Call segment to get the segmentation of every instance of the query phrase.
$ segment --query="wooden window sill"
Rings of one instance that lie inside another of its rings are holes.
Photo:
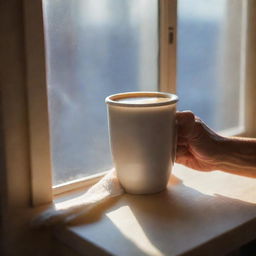
[[[216,171],[216,172],[207,173],[192,171],[176,164],[167,190],[157,194],[144,196],[126,194],[117,198],[112,199],[98,207],[90,214],[76,224],[56,231],[56,237],[82,255],[120,255],[124,256],[141,255],[224,255],[234,250],[256,238],[256,179],[242,177]]]

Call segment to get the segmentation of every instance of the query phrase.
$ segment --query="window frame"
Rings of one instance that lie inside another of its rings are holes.
[[[255,50],[256,40],[256,33],[255,29],[256,25],[255,21],[256,19],[256,2],[253,0],[246,0],[245,3],[246,11],[245,9],[246,15],[244,25],[244,29],[246,32],[246,37],[244,45],[245,49],[244,74],[244,86],[245,90],[244,95],[244,108],[243,110],[245,115],[244,124],[244,132],[242,135],[249,137],[256,137],[256,121],[255,117],[256,103],[255,99],[256,93],[256,74],[255,70],[256,64],[256,54]]]
[[[105,173],[100,173],[52,187],[50,143],[49,120],[47,97],[47,76],[46,71],[45,48],[43,17],[43,0],[36,0],[34,1],[24,0],[24,14],[25,18],[24,23],[25,37],[27,84],[27,89],[29,112],[30,159],[31,165],[31,182],[32,204],[35,206],[51,202],[55,196],[56,196],[86,187],[98,181]],[[167,91],[172,93],[176,93],[176,54],[177,44],[176,40],[177,22],[177,4],[178,0],[159,0],[159,87],[159,91]],[[253,28],[253,22],[256,17],[256,4],[251,0],[246,0],[244,5],[243,14],[243,50],[246,49],[243,55],[243,61],[242,65],[244,69],[242,73],[245,92],[242,97],[246,100],[242,110],[245,114],[244,129],[235,130],[232,135],[255,136],[256,132],[256,126],[254,118],[253,108],[256,107],[253,96],[256,96],[256,90],[255,86],[256,76],[252,70],[256,65],[256,58],[255,54],[251,54],[255,42],[256,34]]]
[[[25,20],[24,24],[25,28],[25,44],[27,59],[27,73],[29,117],[29,129],[31,144],[30,152],[31,158],[31,177],[32,203],[34,206],[47,203],[53,200],[53,196],[57,196],[61,194],[70,192],[84,187],[94,183],[103,176],[106,172],[96,174],[52,187],[50,143],[49,120],[49,113],[47,99],[47,81],[45,51],[45,43],[43,21],[43,0],[32,1],[26,0],[24,3],[24,8]],[[160,17],[159,24],[160,31],[159,74],[159,91],[169,91],[175,94],[176,64],[176,19],[177,1],[160,0],[159,3],[159,13]],[[169,44],[169,37],[172,37],[173,41]],[[172,31],[168,30],[172,26]],[[172,72],[165,71],[170,69]]]
[[[51,157],[50,150],[49,116],[47,98],[47,83],[45,53],[43,14],[43,4],[42,0],[34,0],[36,1],[25,0],[23,5],[24,15],[25,50],[26,56],[27,98],[29,126],[30,148],[30,158],[31,180],[31,197],[32,205],[35,206],[51,202],[53,198],[52,193]]]

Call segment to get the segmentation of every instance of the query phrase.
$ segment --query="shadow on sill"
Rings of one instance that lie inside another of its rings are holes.
[[[227,256],[255,256],[256,254],[256,240],[253,241],[241,247],[240,249],[226,255]]]

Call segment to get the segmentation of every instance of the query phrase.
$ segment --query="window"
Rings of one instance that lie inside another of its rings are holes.
[[[64,171],[64,176],[56,173],[53,184],[59,184],[55,191],[61,187],[65,190],[68,186],[61,186],[62,182],[70,181],[75,183],[76,179],[111,167],[111,159],[109,154],[104,100],[105,96],[119,91],[138,90],[159,90],[175,92],[176,66],[176,32],[178,28],[178,65],[177,90],[180,97],[180,109],[189,108],[196,112],[213,127],[219,130],[239,127],[242,123],[243,131],[253,133],[256,127],[253,122],[254,88],[252,67],[255,62],[251,49],[254,41],[253,14],[250,10],[251,1],[221,1],[217,0],[209,2],[197,0],[198,8],[191,8],[195,0],[180,1],[156,0],[124,1],[102,0],[100,4],[93,0],[74,1],[45,0],[25,4],[26,16],[26,44],[28,55],[28,69],[31,134],[32,188],[35,202],[45,202],[51,188],[49,146],[47,106],[48,101],[50,110],[53,169]],[[176,5],[178,1],[178,26],[176,26]],[[45,64],[43,38],[45,34],[46,60]],[[46,99],[46,87],[48,82],[48,99]],[[44,69],[47,65],[47,83]],[[86,149],[82,145],[91,145]],[[227,45],[232,37],[232,44]],[[247,100],[243,105],[245,95]],[[194,92],[198,92],[195,99]],[[96,141],[101,141],[100,146]],[[44,16],[42,14],[43,3]],[[199,66],[198,57],[201,62]],[[85,131],[89,133],[87,137]]]
[[[46,48],[47,53],[48,91],[50,107],[50,115],[52,146],[53,172],[53,184],[56,185],[107,170],[112,167],[111,155],[109,150],[106,108],[104,100],[108,95],[122,91],[157,90],[158,82],[158,5],[157,0],[127,0],[123,1],[105,0],[98,1],[92,0],[80,0],[74,1],[66,0],[58,1],[44,0]]]
[[[203,119],[209,126],[218,131],[220,131],[234,128],[238,129],[244,125],[244,115],[242,110],[244,102],[244,70],[245,16],[245,5],[246,1],[234,0],[215,0],[211,1],[197,0],[178,0],[178,72],[177,77],[178,83],[178,93],[180,97],[180,109],[190,109]]]

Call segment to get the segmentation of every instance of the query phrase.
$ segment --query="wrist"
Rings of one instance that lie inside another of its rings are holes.
[[[219,170],[236,174],[243,175],[251,177],[255,177],[256,173],[256,140],[231,137],[222,137],[217,141],[219,150],[217,154],[216,169]]]
[[[216,147],[217,149],[215,159],[216,157],[216,169],[219,170],[225,171],[225,170],[230,164],[232,162],[233,148],[232,149],[230,138],[221,136],[219,136],[215,142],[217,146]]]
[[[214,169],[219,170],[224,170],[230,161],[231,161],[230,156],[232,148],[230,146],[230,141],[228,137],[224,137],[216,134],[216,135],[213,140],[214,141],[215,149],[214,154],[213,152],[213,157],[215,164]]]

